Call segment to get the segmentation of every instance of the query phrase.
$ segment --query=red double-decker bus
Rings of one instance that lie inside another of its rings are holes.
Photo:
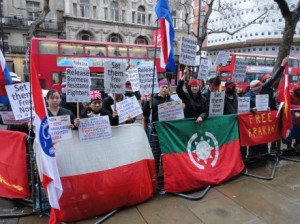
[[[241,53],[232,53],[230,56],[226,65],[219,67],[217,72],[223,84],[227,81],[232,80],[236,62],[237,60],[242,61],[246,61],[247,63],[246,76],[244,82],[238,83],[238,86],[244,90],[247,89],[246,88],[252,80],[259,80],[263,75],[267,73],[272,74],[272,71],[275,65],[275,62],[277,57],[273,55],[261,55]],[[300,73],[298,75],[297,73],[300,63],[300,59],[295,57],[289,57],[288,66],[290,84],[293,89],[296,86],[300,85],[300,81],[299,77]]]
[[[31,42],[31,55],[35,63],[41,86],[44,89],[56,89],[60,91],[61,83],[65,81],[65,76],[66,68],[73,67],[73,59],[81,59],[88,62],[91,76],[91,89],[104,90],[104,67],[105,61],[113,59],[117,62],[122,62],[128,65],[134,64],[136,67],[148,65],[153,65],[155,60],[157,73],[165,73],[164,69],[160,67],[160,49],[155,47],[154,45],[142,45],[108,42],[102,42],[78,40],[48,39],[49,38],[33,38]]]

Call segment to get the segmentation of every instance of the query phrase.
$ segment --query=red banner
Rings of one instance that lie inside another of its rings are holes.
[[[241,146],[250,146],[255,145],[262,144],[275,141],[280,139],[279,118],[276,117],[277,111],[272,111],[270,112],[248,113],[238,115],[239,126],[240,134],[240,138]]]
[[[11,198],[25,198],[30,196],[28,180],[27,172],[26,153],[26,134],[21,132],[16,131],[12,131],[0,130],[0,139],[1,145],[0,149],[1,153],[0,162],[0,197]]]

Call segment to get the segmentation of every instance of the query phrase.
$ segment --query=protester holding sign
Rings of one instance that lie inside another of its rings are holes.
[[[227,81],[225,84],[225,100],[224,111],[224,115],[229,114],[237,114],[238,102],[238,98],[236,92],[236,83],[232,81]]]
[[[77,115],[77,103],[68,103],[66,100],[66,93],[67,89],[66,86],[66,82],[63,82],[61,86],[61,92],[60,96],[61,98],[60,106],[71,111],[75,115]]]
[[[179,97],[185,105],[184,112],[185,118],[196,118],[196,122],[199,123],[203,121],[207,118],[208,110],[206,101],[205,97],[202,96],[200,89],[200,81],[195,79],[191,79],[188,83],[187,91],[186,93],[183,89],[183,84],[184,86],[186,76],[184,75],[182,79],[180,80],[176,89],[176,92]]]
[[[102,116],[108,115],[110,122],[111,126],[115,126],[119,124],[117,112],[115,111],[111,114],[103,105],[101,94],[99,91],[95,90],[90,92],[91,101],[86,109],[81,116],[81,118],[86,118]]]
[[[151,102],[151,98],[149,95],[143,105],[143,115],[146,117],[152,116],[151,119],[152,122],[158,121],[158,105],[164,103],[168,102],[173,101],[169,94],[169,82],[166,80],[163,80],[159,81],[159,93],[154,95],[153,98],[153,102]],[[152,114],[151,112],[152,109]]]
[[[75,128],[79,126],[79,119],[74,117],[76,116],[70,110],[63,108],[59,106],[61,101],[60,95],[58,91],[56,90],[49,90],[46,96],[46,100],[48,104],[47,112],[49,117],[56,116],[69,115],[71,120],[71,124],[70,126],[71,128]]]

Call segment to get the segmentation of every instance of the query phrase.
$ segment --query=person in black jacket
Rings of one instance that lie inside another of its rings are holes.
[[[169,89],[169,82],[166,80],[163,80],[159,81],[159,92],[158,94],[154,94],[153,98],[153,102],[150,103],[151,99],[151,96],[149,95],[143,104],[143,115],[146,117],[152,116],[151,121],[154,122],[159,120],[158,117],[158,105],[164,103],[168,102],[173,101],[169,94],[170,90]],[[152,108],[152,112],[151,114],[151,110]],[[151,107],[150,105],[151,103]]]
[[[108,110],[104,108],[102,100],[101,94],[99,91],[95,90],[93,92],[92,90],[90,94],[91,96],[91,101],[88,106],[83,113],[82,112],[81,118],[86,118],[103,116],[108,115],[110,122],[111,126],[115,126],[119,124],[119,120],[116,110],[115,112],[114,110],[112,115]]]
[[[184,77],[180,80],[176,89],[176,92],[180,99],[181,99],[185,106],[184,111],[185,118],[196,118],[196,122],[199,123],[203,121],[207,118],[208,114],[208,110],[206,101],[205,97],[202,96],[200,88],[200,81],[195,79],[191,79],[188,83],[187,92],[184,91],[183,88],[185,81],[185,76],[182,76]]]
[[[224,115],[229,114],[237,114],[238,104],[238,98],[236,92],[236,83],[232,81],[227,81],[225,84],[225,98],[224,111]]]
[[[269,105],[271,109],[272,110],[276,110],[276,101],[274,97],[274,90],[272,87],[274,83],[280,79],[283,73],[285,66],[288,61],[289,57],[288,56],[283,59],[281,64],[276,70],[273,76],[269,74],[268,73],[263,75],[260,80],[263,83],[262,88],[259,94],[268,94],[269,96]]]

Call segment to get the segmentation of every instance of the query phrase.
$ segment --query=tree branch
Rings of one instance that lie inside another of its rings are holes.
[[[277,4],[280,10],[283,17],[286,18],[284,17],[290,16],[291,12],[287,3],[285,0],[274,0]],[[298,4],[299,6],[299,3]]]

